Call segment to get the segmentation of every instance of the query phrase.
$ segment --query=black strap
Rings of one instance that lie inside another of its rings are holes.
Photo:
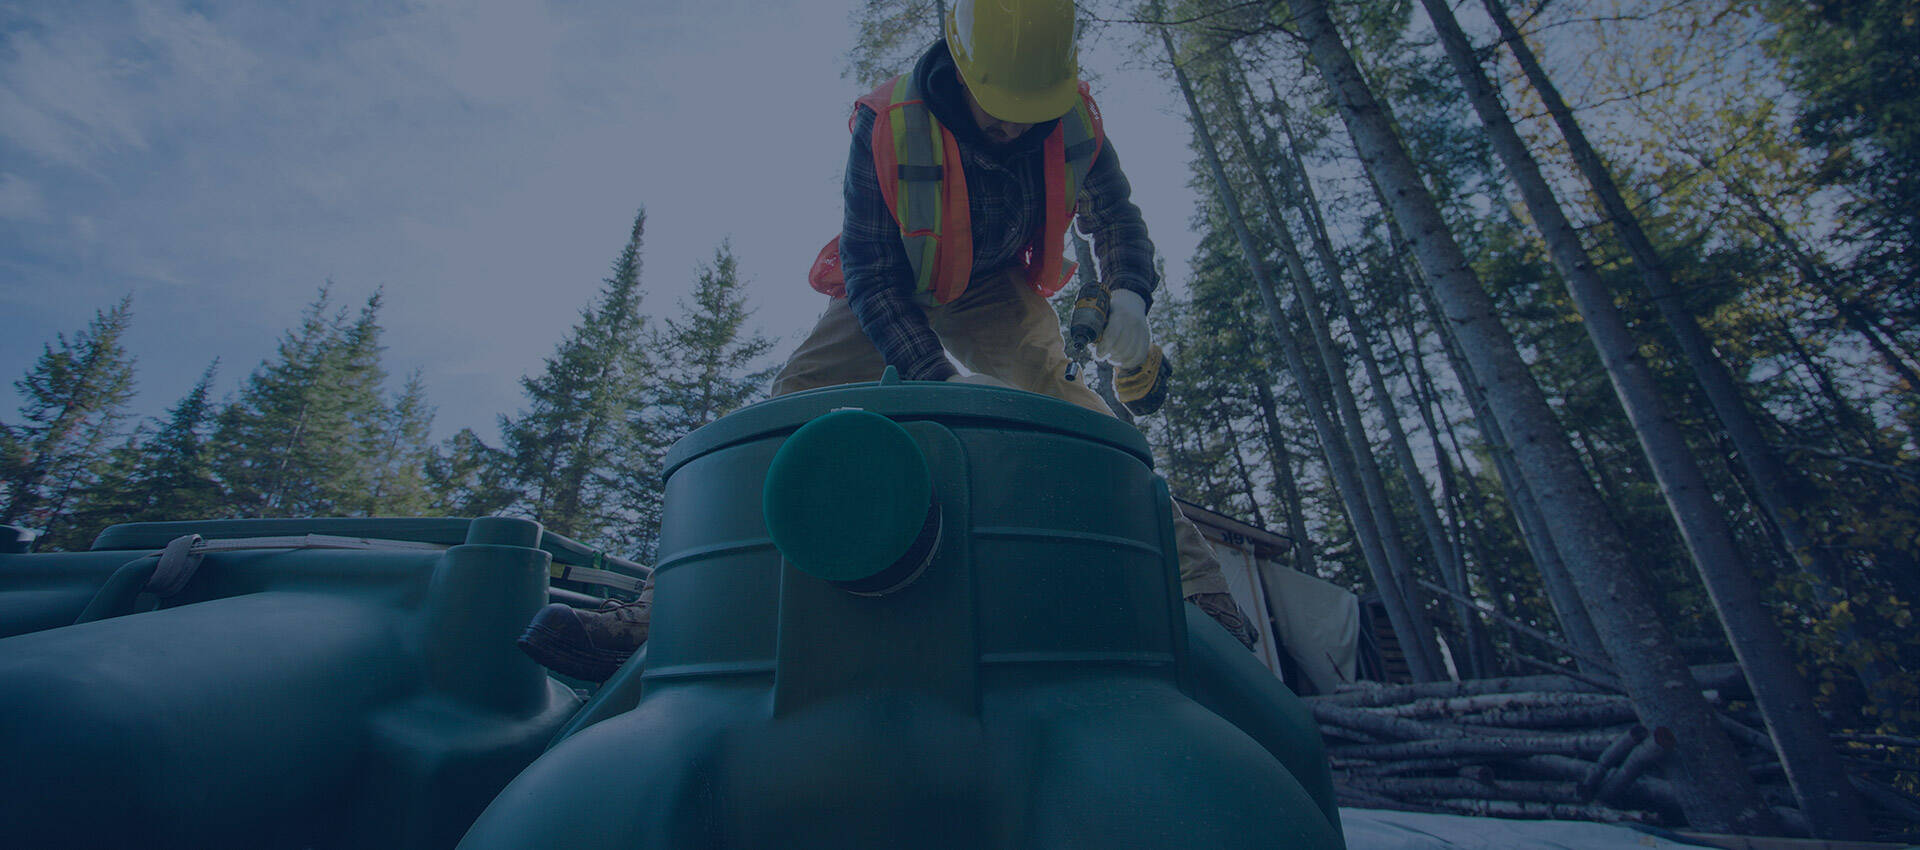
[[[905,181],[928,182],[940,182],[943,178],[943,168],[939,166],[929,166],[901,164],[897,167],[899,179]]]
[[[192,578],[204,558],[204,553],[192,553],[192,547],[203,541],[199,534],[187,534],[175,538],[169,542],[160,555],[159,561],[144,590],[162,598],[168,598],[180,592]]]

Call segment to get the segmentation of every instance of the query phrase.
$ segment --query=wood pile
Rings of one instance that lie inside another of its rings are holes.
[[[1677,791],[1665,777],[1676,742],[1671,731],[1640,726],[1628,698],[1591,676],[1548,674],[1494,679],[1388,686],[1366,682],[1330,695],[1307,698],[1325,740],[1341,805],[1486,816],[1684,825]],[[1710,700],[1722,709],[1722,721],[1789,830],[1805,828],[1763,727],[1745,706],[1746,686],[1735,664],[1696,666],[1695,672]]]

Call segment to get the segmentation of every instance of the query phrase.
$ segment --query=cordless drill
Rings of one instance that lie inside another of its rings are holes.
[[[1082,284],[1069,319],[1066,353],[1070,361],[1065,376],[1067,380],[1076,380],[1084,364],[1092,358],[1088,347],[1104,332],[1111,310],[1111,293],[1106,284],[1089,276]],[[1159,345],[1154,342],[1143,364],[1131,369],[1116,369],[1114,384],[1115,395],[1134,415],[1150,415],[1158,411],[1166,399],[1172,368]]]

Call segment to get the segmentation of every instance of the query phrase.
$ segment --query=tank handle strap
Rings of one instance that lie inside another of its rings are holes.
[[[177,537],[169,542],[159,555],[158,563],[145,585],[145,591],[163,599],[176,595],[188,584],[204,559],[204,550],[195,550],[196,546],[205,543],[199,534],[187,534]]]

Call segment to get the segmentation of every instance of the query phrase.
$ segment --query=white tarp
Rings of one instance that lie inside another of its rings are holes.
[[[1261,638],[1254,651],[1270,669],[1277,670],[1272,630],[1264,626],[1269,616],[1276,626],[1280,643],[1319,693],[1332,693],[1338,686],[1355,681],[1360,617],[1357,597],[1346,589],[1275,562],[1255,559],[1249,550],[1216,544],[1211,545],[1222,567],[1222,573],[1238,606],[1261,627]],[[1257,588],[1266,588],[1264,596]]]
[[[1672,841],[1623,826],[1565,820],[1525,820],[1419,813],[1357,808],[1341,808],[1342,825],[1349,850],[1643,850],[1647,848],[1669,848],[1673,850],[1697,850],[1699,845]]]
[[[1281,643],[1286,646],[1308,680],[1322,693],[1332,693],[1338,686],[1355,681],[1357,674],[1357,652],[1360,623],[1359,603],[1356,596],[1344,588],[1273,562],[1266,562],[1261,565],[1273,606],[1270,612],[1277,626]]]

